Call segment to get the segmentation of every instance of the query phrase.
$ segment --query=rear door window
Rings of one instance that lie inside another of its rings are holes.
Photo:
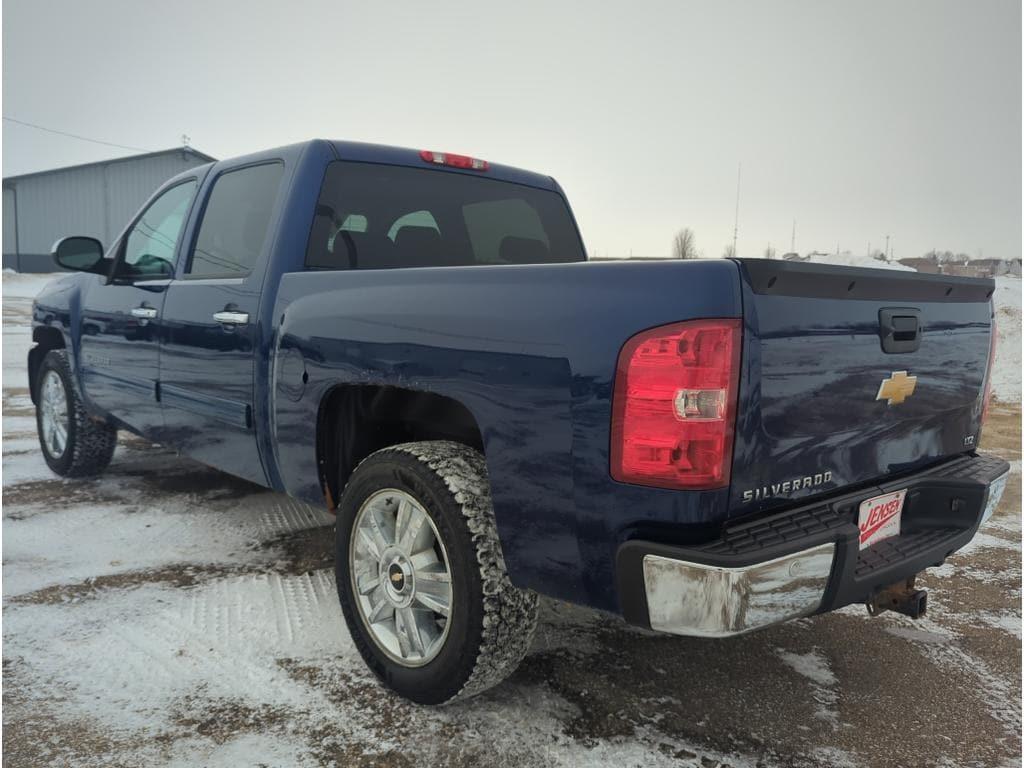
[[[252,271],[263,249],[271,215],[274,208],[284,167],[279,161],[225,172],[216,179],[208,200],[187,272],[188,276],[194,278],[227,277],[244,277]]]
[[[585,260],[581,242],[564,199],[555,192],[486,177],[431,169],[340,161],[330,164],[321,190],[307,251],[306,267],[321,269],[368,269],[427,266],[451,266],[574,262]]]

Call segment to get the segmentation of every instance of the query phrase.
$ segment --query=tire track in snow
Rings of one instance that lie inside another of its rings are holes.
[[[285,534],[333,524],[334,517],[324,511],[280,494],[273,493],[255,497],[252,502],[259,508],[259,517],[258,528],[267,539]]]

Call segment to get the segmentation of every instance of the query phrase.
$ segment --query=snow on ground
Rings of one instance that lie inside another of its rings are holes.
[[[813,696],[820,706],[815,710],[815,716],[830,723],[834,726],[838,724],[838,716],[835,710],[838,700],[838,693],[836,689],[838,682],[826,658],[818,649],[805,653],[796,653],[780,650],[779,655],[786,664],[813,684]]]
[[[859,606],[723,642],[660,636],[627,627],[616,619],[545,599],[534,647],[511,680],[470,702],[437,709],[412,706],[386,693],[365,669],[347,634],[333,588],[333,522],[325,513],[201,466],[135,438],[123,438],[108,473],[96,480],[59,480],[46,469],[35,440],[33,410],[21,377],[28,340],[28,301],[48,278],[4,275],[3,485],[3,702],[5,765],[132,766],[493,766],[826,766],[1020,764],[1020,407],[996,406],[982,443],[1016,462],[1004,503],[974,546],[923,578],[930,593],[929,619],[923,623],[888,614],[869,620]]]

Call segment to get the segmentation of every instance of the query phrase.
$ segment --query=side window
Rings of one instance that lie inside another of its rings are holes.
[[[187,272],[190,277],[243,277],[251,272],[261,254],[283,171],[283,164],[276,162],[226,172],[216,179],[208,200]]]
[[[169,277],[173,275],[176,248],[180,237],[184,221],[195,193],[197,184],[192,180],[178,185],[166,191],[146,209],[127,234],[122,258],[118,264],[116,276],[127,279],[139,279]]]

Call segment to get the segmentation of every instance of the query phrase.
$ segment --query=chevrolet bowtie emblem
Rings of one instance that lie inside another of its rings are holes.
[[[883,379],[876,396],[876,400],[886,400],[890,406],[900,404],[913,394],[916,386],[917,377],[908,375],[907,371],[894,371],[889,378]]]

